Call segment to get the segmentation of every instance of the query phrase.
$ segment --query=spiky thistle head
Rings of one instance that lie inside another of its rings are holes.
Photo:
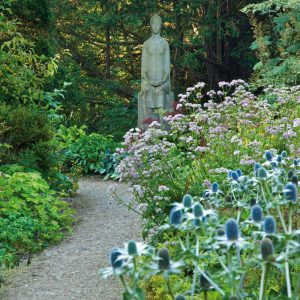
[[[272,161],[273,157],[273,156],[270,150],[266,150],[265,153],[265,157],[267,161]]]
[[[268,172],[264,167],[260,167],[257,171],[257,176],[258,178],[263,179],[267,178],[268,174]]]
[[[170,267],[170,260],[169,253],[168,249],[164,248],[160,249],[159,248],[158,255],[159,258],[158,263],[158,268],[161,270],[168,270]]]
[[[282,162],[282,155],[278,155],[277,158],[277,162],[280,163]]]
[[[261,166],[259,163],[255,163],[254,166],[254,171],[258,170]]]
[[[181,224],[182,218],[182,212],[181,210],[176,208],[177,207],[173,207],[171,210],[170,215],[170,223],[173,225],[177,225]]]
[[[274,216],[268,216],[264,219],[263,228],[264,228],[264,232],[267,234],[274,234],[276,231],[276,223],[274,218],[272,217]]]
[[[182,202],[184,207],[186,208],[190,208],[192,206],[193,200],[192,196],[189,194],[187,194],[183,196]]]
[[[186,297],[182,295],[177,295],[175,299],[176,300],[186,300]]]
[[[239,177],[237,172],[236,171],[232,171],[231,176],[232,179],[236,181],[238,181]]]
[[[241,177],[243,173],[242,172],[240,169],[237,169],[236,172],[237,173],[239,177]]]
[[[291,180],[292,176],[294,175],[294,171],[293,170],[289,170],[287,174],[289,180]]]
[[[239,236],[239,230],[238,225],[236,221],[237,220],[230,218],[232,219],[228,219],[225,224],[225,231],[227,239],[231,241],[238,240]]]
[[[122,255],[121,251],[117,248],[114,248],[110,253],[110,263],[112,267],[112,268],[117,269],[115,268],[119,268],[121,267],[123,262],[122,262],[121,258],[119,261],[118,259],[120,255]]]
[[[284,159],[285,158],[288,156],[287,151],[283,150],[285,151],[282,151],[281,155]]]
[[[291,182],[297,186],[298,186],[298,176],[294,174],[291,178]]]
[[[133,256],[138,254],[137,245],[135,241],[134,240],[130,240],[128,243],[127,248],[128,254]]]
[[[289,183],[285,186],[284,191],[284,193],[285,199],[289,201],[296,202],[297,200],[297,186],[293,183]]]
[[[254,222],[259,223],[262,221],[263,217],[263,213],[261,208],[260,205],[256,204],[257,205],[252,206],[251,213],[251,218]]]
[[[214,193],[218,192],[219,187],[218,184],[219,183],[214,182],[211,187],[212,192],[214,192]]]
[[[232,201],[232,196],[228,194],[225,196],[225,201],[229,203],[233,202]]]
[[[260,247],[262,259],[266,261],[270,259],[269,258],[273,256],[274,251],[273,242],[268,238],[266,238],[261,241],[261,245]]]
[[[250,205],[251,207],[255,205],[257,203],[255,198],[251,198],[250,201]]]
[[[202,216],[203,214],[203,209],[201,204],[200,203],[196,203],[193,208],[193,211],[195,218],[198,218]]]

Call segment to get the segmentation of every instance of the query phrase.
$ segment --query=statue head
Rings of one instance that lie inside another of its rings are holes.
[[[154,14],[151,18],[150,21],[151,28],[153,33],[156,34],[158,34],[160,31],[162,24],[162,20],[160,16],[158,14]]]

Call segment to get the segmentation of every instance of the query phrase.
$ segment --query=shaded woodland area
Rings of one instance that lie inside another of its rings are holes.
[[[254,54],[249,47],[253,39],[248,17],[239,10],[252,1],[188,0],[172,1],[94,1],[70,1],[28,0],[17,2],[13,7],[13,13],[23,25],[19,28],[25,36],[35,41],[36,52],[49,56],[60,53],[62,61],[59,68],[59,72],[52,84],[56,87],[65,82],[72,82],[72,87],[66,94],[64,106],[70,117],[70,122],[87,124],[91,130],[102,130],[106,133],[111,133],[112,129],[124,125],[125,120],[133,126],[135,121],[136,93],[139,89],[141,50],[142,43],[150,36],[149,20],[151,15],[156,12],[160,14],[163,20],[162,36],[170,42],[172,69],[172,84],[176,92],[181,92],[188,86],[199,81],[207,82],[213,88],[218,81],[239,78],[248,79],[256,60]],[[115,117],[110,119],[110,114]]]

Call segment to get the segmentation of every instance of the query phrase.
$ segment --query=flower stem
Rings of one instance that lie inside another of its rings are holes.
[[[175,296],[171,288],[170,279],[168,275],[164,276],[165,281],[168,289],[168,291],[172,299],[173,300],[175,300]]]
[[[260,291],[259,300],[265,300],[265,297],[267,282],[269,270],[269,265],[268,263],[265,265],[263,265],[262,270],[261,283],[260,287]]]

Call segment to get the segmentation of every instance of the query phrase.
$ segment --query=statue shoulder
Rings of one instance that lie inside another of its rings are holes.
[[[169,45],[168,41],[164,38],[162,38],[164,44],[169,46]]]

